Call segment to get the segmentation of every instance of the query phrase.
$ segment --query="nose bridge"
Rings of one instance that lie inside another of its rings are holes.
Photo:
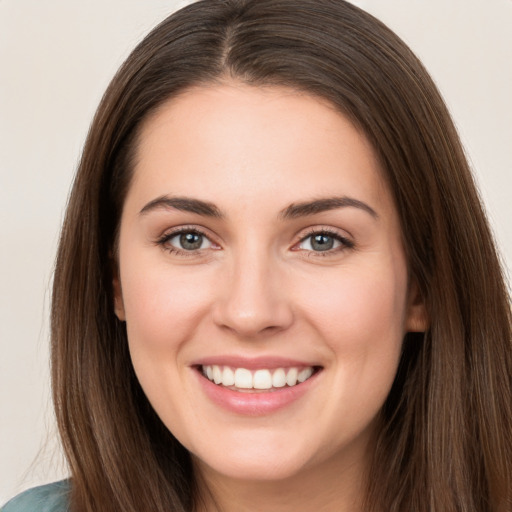
[[[240,336],[253,337],[264,332],[274,332],[284,329],[289,326],[293,319],[290,301],[286,294],[286,289],[276,256],[270,248],[258,243],[253,240],[234,251],[231,256],[229,266],[216,309],[216,319],[217,324],[237,332]]]

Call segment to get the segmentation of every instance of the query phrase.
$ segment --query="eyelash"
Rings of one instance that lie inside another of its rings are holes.
[[[301,244],[309,238],[316,236],[323,235],[332,238],[341,244],[339,247],[322,251],[307,251],[309,257],[328,257],[348,249],[353,249],[355,246],[354,242],[345,237],[341,236],[337,231],[327,228],[312,228],[306,235],[302,237],[298,243],[294,247]]]
[[[310,237],[322,235],[332,238],[341,244],[340,247],[323,251],[316,251],[310,250],[306,251],[309,257],[327,257],[339,252],[349,249],[353,249],[355,245],[352,241],[347,238],[342,236],[337,232],[328,228],[312,228],[309,232],[298,241],[293,247],[296,247],[304,242]],[[197,255],[201,249],[187,251],[167,244],[169,241],[177,236],[184,234],[192,234],[201,236],[205,238],[213,244],[207,234],[196,227],[182,227],[165,234],[156,240],[156,244],[164,249],[171,254],[183,257],[189,257]],[[293,250],[299,251],[302,249],[294,249]]]
[[[195,227],[182,227],[165,234],[156,240],[156,244],[160,246],[169,253],[182,257],[187,257],[196,256],[201,249],[193,251],[189,251],[178,248],[167,244],[171,239],[177,236],[184,234],[192,234],[201,236],[207,239],[212,243],[210,239],[206,233],[199,229]]]

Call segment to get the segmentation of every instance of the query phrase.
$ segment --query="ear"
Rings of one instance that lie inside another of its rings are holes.
[[[112,282],[114,301],[114,310],[115,314],[120,321],[126,321],[125,311],[124,306],[122,295],[122,291],[117,262],[112,261],[112,273],[113,277]]]
[[[407,315],[405,325],[406,332],[425,332],[429,326],[429,320],[424,301],[416,282],[412,281],[409,288]]]

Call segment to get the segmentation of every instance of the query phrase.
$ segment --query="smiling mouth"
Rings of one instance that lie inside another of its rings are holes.
[[[270,392],[297,386],[306,381],[321,369],[320,367],[312,366],[249,370],[245,368],[234,368],[229,366],[213,365],[203,365],[198,368],[202,375],[210,381],[219,386],[225,387],[234,391],[245,392]]]

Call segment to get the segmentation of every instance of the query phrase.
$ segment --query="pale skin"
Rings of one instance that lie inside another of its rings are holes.
[[[166,103],[142,126],[134,174],[122,212],[118,256],[118,276],[114,281],[117,317],[126,322],[130,352],[138,379],[160,418],[192,455],[204,498],[202,512],[294,511],[358,511],[361,502],[375,420],[394,380],[405,332],[425,330],[425,310],[408,275],[397,212],[373,150],[364,136],[343,116],[324,101],[284,88],[258,88],[233,82],[193,88]],[[317,369],[300,398],[272,412],[248,415],[219,406],[204,391],[205,379],[197,368],[202,359],[234,356],[245,358],[292,358]],[[188,246],[184,236],[198,243]]]

